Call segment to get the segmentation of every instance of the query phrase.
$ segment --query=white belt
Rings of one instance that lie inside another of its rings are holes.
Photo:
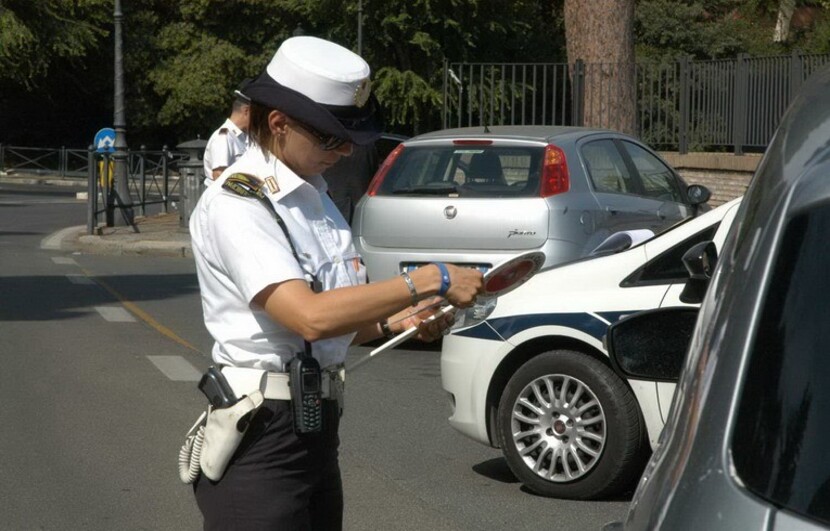
[[[256,390],[261,390],[265,399],[280,400],[291,400],[291,395],[289,385],[289,377],[287,373],[271,372],[259,369],[224,366],[222,372],[237,397],[246,395]],[[337,385],[338,380],[342,384],[344,377],[344,371],[341,365],[323,369],[322,374],[322,398],[336,398],[336,393],[331,392]]]

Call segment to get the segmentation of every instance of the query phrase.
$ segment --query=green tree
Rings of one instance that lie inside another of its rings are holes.
[[[147,88],[162,99],[157,115],[142,114],[140,123],[149,125],[153,121],[192,134],[209,132],[227,110],[230,92],[243,78],[257,74],[268,61],[280,43],[300,25],[305,34],[324,37],[356,50],[357,40],[358,0],[310,0],[299,2],[280,0],[251,0],[233,3],[220,0],[182,0],[166,24],[154,32],[149,46],[157,51],[146,71]],[[363,0],[363,55],[373,68],[374,90],[385,109],[388,127],[408,134],[440,127],[443,59],[509,61],[550,55],[557,42],[544,29],[551,16],[541,17],[547,3],[531,0],[519,0],[507,3],[496,0],[414,0],[410,2],[388,2],[377,0]]]
[[[384,2],[379,0],[365,0],[363,4],[366,21],[364,26],[365,56],[375,68],[375,90],[385,108],[390,125],[412,134],[439,128],[443,93],[443,61],[501,62],[545,60],[550,61],[562,55],[563,35],[553,36],[548,28],[554,18],[549,14],[547,2],[524,0],[505,2],[498,0],[416,0],[405,3]]]
[[[0,7],[0,80],[9,81],[30,89],[42,82],[55,64],[68,59],[79,61],[95,48],[107,33],[102,27],[104,13],[101,7],[111,3],[107,0],[77,0],[73,2],[58,0],[4,0]]]
[[[690,0],[640,0],[637,4],[635,14],[635,39],[638,58],[673,59],[681,55],[687,55],[699,59],[709,59],[725,57],[733,57],[738,53],[744,51],[744,40],[741,35],[746,33],[741,19],[735,16],[738,1],[718,0],[712,1]]]
[[[790,35],[786,42],[776,42],[774,36],[783,0],[639,0],[636,7],[635,38],[638,58],[673,59],[680,55],[687,55],[697,59],[733,58],[739,53],[747,53],[751,55],[771,55],[785,53],[797,48],[809,52],[821,53],[827,49],[829,30],[822,30],[828,24],[828,11],[830,4],[827,0],[817,0],[812,2],[796,1],[796,6],[814,6],[820,13],[813,30]]]
[[[75,147],[87,145],[98,128],[111,125],[112,116],[111,103],[108,118],[101,119],[101,104],[108,90],[110,102],[112,91],[112,60],[111,47],[105,47],[111,27],[106,24],[112,17],[112,0],[1,0],[0,5],[0,129],[3,133],[0,142],[13,141],[23,145],[59,146],[65,144]]]

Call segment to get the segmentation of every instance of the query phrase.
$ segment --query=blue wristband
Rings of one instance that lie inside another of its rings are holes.
[[[433,263],[438,267],[441,275],[441,285],[439,290],[438,295],[443,297],[448,291],[451,285],[451,282],[449,272],[445,264],[443,263],[437,262]]]

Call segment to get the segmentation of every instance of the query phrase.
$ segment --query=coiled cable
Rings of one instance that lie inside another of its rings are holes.
[[[186,437],[185,442],[181,448],[179,454],[178,462],[179,466],[179,476],[182,482],[186,484],[190,484],[194,482],[201,472],[200,460],[205,434],[205,426],[208,412],[204,412],[189,431]]]

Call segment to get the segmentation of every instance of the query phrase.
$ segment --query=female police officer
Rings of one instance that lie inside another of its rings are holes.
[[[294,37],[283,42],[264,72],[247,87],[246,94],[252,99],[250,133],[254,144],[205,191],[191,217],[190,227],[206,325],[215,340],[212,357],[228,373],[267,371],[265,401],[253,417],[241,443],[219,482],[200,477],[193,489],[207,529],[340,529],[342,525],[342,487],[337,459],[339,414],[336,400],[322,400],[322,432],[308,435],[294,426],[291,390],[285,375],[293,359],[308,351],[323,369],[323,385],[343,362],[349,345],[362,343],[418,325],[421,340],[436,340],[451,323],[451,316],[424,322],[427,312],[412,316],[413,308],[440,294],[456,307],[469,307],[483,286],[480,272],[436,263],[385,281],[366,284],[364,268],[352,244],[349,227],[327,194],[321,172],[351,152],[353,144],[367,144],[379,136],[381,122],[376,100],[371,96],[368,66],[361,57],[334,43],[311,37]],[[228,378],[237,395],[244,393],[238,380]],[[324,398],[335,393],[322,387]]]

